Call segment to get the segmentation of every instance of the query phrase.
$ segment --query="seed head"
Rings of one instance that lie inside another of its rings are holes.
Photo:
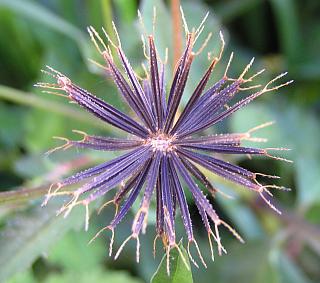
[[[241,146],[244,140],[264,141],[251,136],[255,131],[271,124],[266,123],[244,133],[201,135],[204,130],[225,119],[261,95],[289,84],[291,81],[272,87],[273,83],[286,74],[281,74],[263,86],[258,85],[248,86],[263,70],[248,77],[248,73],[253,61],[248,64],[237,78],[230,78],[227,73],[232,61],[232,53],[223,76],[212,85],[207,87],[213,69],[219,62],[223,54],[224,42],[221,32],[221,49],[217,57],[211,57],[209,67],[196,86],[187,103],[178,115],[178,111],[192,64],[199,53],[203,50],[208,39],[198,53],[192,50],[202,31],[204,22],[190,33],[183,16],[186,32],[186,47],[177,64],[169,89],[164,81],[165,63],[158,58],[154,35],[147,36],[148,46],[143,45],[149,65],[146,78],[141,79],[134,71],[122,49],[117,31],[118,44],[113,42],[103,29],[106,40],[103,40],[93,27],[89,27],[88,31],[92,41],[105,62],[104,69],[113,80],[124,100],[135,115],[134,119],[73,83],[68,77],[50,67],[44,72],[54,77],[57,83],[38,83],[37,86],[48,90],[63,91],[65,96],[101,120],[114,126],[129,134],[129,138],[117,138],[91,135],[77,131],[84,136],[81,140],[75,141],[64,138],[65,144],[51,151],[73,147],[105,151],[125,151],[116,158],[71,176],[51,186],[44,204],[53,196],[62,195],[71,197],[70,201],[61,208],[59,212],[67,216],[75,205],[82,204],[86,209],[86,229],[89,221],[89,203],[104,196],[108,191],[114,191],[114,197],[103,206],[112,203],[116,206],[116,213],[111,223],[100,231],[110,230],[112,234],[110,248],[111,255],[115,228],[124,218],[139,195],[141,195],[140,208],[132,221],[131,234],[121,246],[115,256],[117,258],[128,240],[133,239],[137,240],[137,261],[139,261],[140,234],[146,230],[149,207],[154,194],[157,208],[156,221],[156,239],[162,239],[168,258],[172,248],[178,248],[175,225],[176,211],[179,209],[187,237],[189,258],[197,266],[199,265],[190,253],[190,245],[194,245],[202,264],[206,266],[194,236],[192,223],[182,183],[191,192],[207,233],[213,259],[213,251],[212,238],[216,242],[219,254],[225,252],[219,233],[219,226],[225,226],[238,240],[243,241],[239,234],[228,224],[219,217],[206,196],[207,191],[213,195],[220,192],[202,172],[203,168],[219,176],[257,193],[276,212],[281,213],[271,202],[271,188],[285,189],[274,185],[261,185],[257,177],[276,177],[250,171],[219,159],[219,154],[252,155],[265,156],[279,160],[286,160],[272,155],[271,151],[284,149],[262,149]],[[234,103],[234,98],[244,90],[255,90],[253,93],[239,101]],[[62,191],[63,187],[83,183],[74,191]],[[117,66],[111,54],[117,54],[122,66]]]

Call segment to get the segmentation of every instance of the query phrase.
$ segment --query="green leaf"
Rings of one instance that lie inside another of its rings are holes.
[[[50,173],[50,171],[54,170],[56,165],[48,158],[45,157],[44,154],[39,154],[31,155],[32,154],[24,156],[15,162],[15,172],[21,176],[27,179],[35,178]],[[47,146],[46,146],[42,148],[47,148]]]
[[[26,111],[20,107],[12,106],[8,107],[0,102],[0,144],[9,149],[13,148],[19,144],[22,140],[24,136],[24,132],[23,123],[20,122],[24,120],[26,115]]]
[[[94,269],[102,263],[107,256],[107,252],[105,248],[104,240],[100,238],[96,239],[90,246],[88,243],[92,238],[96,232],[95,227],[87,232],[70,231],[48,252],[48,256],[47,260],[57,266],[60,266],[69,271],[81,272],[81,271],[90,269]]]
[[[240,1],[236,0],[230,0],[226,2],[225,1],[220,3],[222,4],[217,4],[216,7],[216,12],[220,17],[224,23],[230,22],[236,18],[246,13],[250,10],[261,4],[262,0],[244,0]]]
[[[167,48],[172,51],[172,27],[170,13],[166,8],[162,0],[145,0],[141,2],[140,7],[145,27],[148,33],[152,35],[153,19],[153,11],[156,7],[157,18],[156,16],[155,33],[155,41],[160,58],[164,58],[165,54],[165,49]],[[169,56],[168,60],[170,66],[171,65],[173,52],[169,52]],[[169,71],[168,74],[172,74]]]
[[[253,239],[263,238],[264,233],[257,217],[252,210],[239,200],[235,196],[235,199],[229,199],[218,195],[217,197],[219,204],[222,204],[228,215],[234,223],[237,228],[238,226],[239,232],[246,242]],[[223,191],[227,191],[227,185],[222,184],[218,184],[219,189]],[[234,191],[231,196],[235,195]]]
[[[65,122],[65,117],[49,112],[36,109],[32,109],[27,117],[26,122],[27,131],[25,139],[25,145],[29,152],[37,153],[43,151],[52,146],[53,141],[52,136],[59,135],[63,135],[63,134],[68,123]],[[41,131],[38,130],[41,129]]]
[[[295,167],[295,176],[298,188],[297,200],[300,207],[307,208],[320,201],[320,196],[319,192],[320,182],[318,177],[320,170],[320,146],[316,141],[320,140],[320,130],[318,126],[317,118],[310,112],[292,105],[283,102],[279,98],[275,104],[252,104],[234,114],[231,119],[231,123],[233,131],[238,132],[245,132],[252,127],[270,121],[276,121],[276,124],[271,127],[261,130],[255,133],[256,137],[268,138],[268,143],[264,144],[254,144],[254,146],[265,147],[285,147],[293,149],[287,153],[280,151],[277,155],[294,160],[293,165],[285,163],[278,163],[284,167],[289,168]]]
[[[217,278],[217,282],[227,282],[266,283],[279,283],[278,279],[278,275],[269,261],[270,243],[267,239],[260,241],[250,241],[244,245],[234,242],[232,243],[232,247],[228,246],[228,255],[218,259],[219,270]]]
[[[72,228],[77,228],[83,223],[84,217],[84,211],[76,207],[69,216],[69,217],[65,219],[61,216],[57,217],[56,212],[61,203],[56,203],[52,202],[44,208],[38,206],[32,209],[30,212],[24,211],[20,213],[8,222],[6,226],[2,230],[0,240],[0,282],[3,282],[15,274],[24,270],[30,266],[36,258],[45,252],[51,246],[67,231]]]
[[[81,52],[84,59],[87,59],[90,55],[89,41],[87,39],[86,35],[80,30],[68,22],[53,13],[42,6],[34,2],[29,1],[13,0],[0,0],[0,6],[10,9],[19,14],[32,20],[33,21],[37,22],[41,25],[61,33],[74,40],[77,44]]]
[[[287,57],[288,63],[292,65],[298,63],[301,57],[300,55],[303,53],[301,49],[301,44],[302,40],[299,31],[299,23],[297,13],[298,15],[298,6],[296,1],[290,0],[285,0],[279,1],[275,0],[271,0],[270,3],[275,15],[275,19],[277,22],[277,27],[279,41],[282,46],[283,51]]]
[[[97,282],[120,283],[141,283],[142,281],[138,279],[134,278],[125,272],[121,271],[113,272],[108,271],[104,272],[103,270],[98,268],[92,269],[85,269],[81,272],[70,272],[70,271],[60,274],[54,274],[49,276],[44,282],[47,283],[73,283],[75,282],[80,283]]]
[[[31,270],[30,270],[20,273],[17,274],[8,280],[6,283],[22,283],[20,282],[27,283],[35,283],[39,281],[34,277]]]
[[[292,149],[292,153],[294,157],[296,175],[296,179],[298,187],[298,204],[302,207],[307,208],[320,201],[320,196],[319,192],[320,184],[319,176],[320,168],[320,146],[318,142],[320,139],[320,134],[319,123],[316,116],[311,113],[310,111],[291,106],[287,108],[286,113],[279,115],[280,119],[282,115],[282,121],[281,126],[286,139],[291,140],[293,144]],[[294,127],[289,127],[286,125],[294,125]]]
[[[177,249],[170,250],[170,275],[167,274],[167,259],[166,255],[164,255],[157,270],[153,276],[151,280],[152,283],[164,283],[162,282],[171,283],[192,283],[193,281],[192,274],[189,261],[187,252],[186,251],[180,243],[179,248],[181,249],[183,256],[187,263],[188,269],[183,259]]]
[[[275,121],[276,124],[257,131],[253,134],[255,137],[264,138],[268,139],[267,143],[260,143],[246,142],[246,145],[250,145],[256,147],[267,147],[288,146],[287,142],[283,140],[283,136],[280,131],[280,127],[278,119],[275,117],[275,113],[272,113],[271,109],[271,105],[255,102],[252,104],[248,105],[244,108],[238,111],[231,116],[230,125],[231,123],[231,129],[233,132],[244,133],[250,129],[267,122]],[[286,142],[286,144],[283,143]]]
[[[315,203],[320,203],[320,178],[319,180],[320,165],[319,158],[315,155],[301,155],[297,157],[295,163],[296,167],[298,187],[299,187],[298,194],[298,200],[301,206],[309,207]]]

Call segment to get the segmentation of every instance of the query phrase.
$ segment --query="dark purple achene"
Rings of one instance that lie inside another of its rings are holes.
[[[231,56],[224,76],[205,91],[206,85],[215,66],[220,60],[224,45],[223,37],[220,32],[222,47],[219,57],[213,58],[209,67],[198,84],[180,115],[177,114],[188,77],[191,65],[197,54],[192,51],[200,29],[187,33],[186,47],[176,67],[170,89],[167,96],[164,79],[164,63],[158,58],[153,36],[148,36],[149,54],[149,71],[146,78],[141,81],[135,73],[121,47],[120,39],[117,45],[107,39],[116,52],[126,74],[126,78],[115,63],[108,47],[91,26],[88,30],[93,41],[106,63],[105,69],[113,80],[122,96],[136,116],[136,120],[74,84],[64,75],[49,67],[47,72],[57,80],[57,84],[40,83],[36,85],[43,88],[63,90],[68,98],[102,120],[130,134],[130,139],[93,136],[80,132],[85,137],[79,141],[73,141],[66,139],[67,143],[59,148],[65,149],[71,147],[86,148],[104,151],[128,151],[121,156],[71,176],[57,183],[55,190],[51,186],[45,204],[52,195],[72,195],[71,201],[59,210],[67,215],[76,204],[83,204],[88,212],[88,204],[120,185],[111,202],[115,203],[117,213],[109,225],[101,230],[109,229],[113,232],[110,247],[110,255],[112,251],[112,245],[115,227],[120,223],[140,194],[142,194],[140,208],[135,217],[132,226],[132,233],[119,249],[115,256],[117,258],[125,243],[132,238],[137,240],[137,260],[139,260],[139,234],[146,229],[148,212],[152,196],[156,195],[157,214],[156,229],[156,238],[161,238],[168,256],[172,248],[178,248],[175,230],[176,209],[179,207],[188,242],[188,253],[192,262],[197,265],[189,250],[190,244],[194,244],[201,261],[205,265],[194,236],[192,224],[182,183],[190,190],[200,214],[208,235],[212,258],[213,252],[211,237],[217,242],[219,254],[225,251],[220,241],[218,227],[222,225],[229,229],[239,240],[244,241],[228,224],[221,220],[198,185],[199,183],[213,195],[218,191],[197,166],[204,168],[215,174],[258,193],[270,207],[280,213],[271,203],[267,195],[272,195],[267,188],[280,188],[273,185],[262,186],[257,180],[257,175],[274,178],[278,177],[255,173],[207,154],[241,154],[267,156],[278,159],[284,160],[270,155],[269,151],[274,149],[259,149],[240,146],[243,140],[259,140],[249,136],[253,131],[271,124],[267,123],[245,133],[204,136],[193,136],[219,122],[264,93],[275,90],[292,82],[268,88],[271,84],[285,74],[278,76],[257,92],[227,107],[238,92],[255,87],[242,87],[246,83],[251,82],[261,71],[246,79],[244,77],[253,63],[253,59],[237,79],[231,79],[226,75],[232,58]],[[73,192],[60,190],[61,188],[84,181],[83,185]]]

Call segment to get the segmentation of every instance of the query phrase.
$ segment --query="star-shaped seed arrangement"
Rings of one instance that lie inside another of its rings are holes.
[[[86,230],[89,222],[89,204],[110,191],[114,191],[114,197],[105,204],[113,203],[116,207],[116,213],[110,224],[102,229],[97,235],[106,230],[111,230],[110,256],[112,252],[115,229],[127,214],[134,203],[140,198],[140,207],[133,220],[130,235],[123,243],[115,254],[116,259],[129,239],[135,239],[137,243],[136,257],[139,262],[140,234],[146,231],[149,207],[154,197],[156,204],[156,239],[161,238],[167,255],[167,268],[169,273],[169,257],[171,249],[177,248],[184,261],[186,261],[177,243],[175,224],[178,210],[181,216],[187,238],[187,250],[191,261],[198,266],[190,251],[190,246],[194,245],[201,262],[206,265],[194,236],[193,226],[188,207],[185,190],[189,190],[201,217],[208,236],[212,259],[214,258],[212,239],[216,242],[219,255],[225,252],[219,233],[220,226],[226,227],[238,240],[243,241],[239,234],[228,224],[218,216],[212,205],[206,197],[208,193],[213,196],[220,192],[203,173],[203,168],[214,174],[257,193],[276,212],[281,213],[270,201],[271,189],[286,189],[275,185],[263,185],[257,181],[258,177],[278,178],[279,177],[256,173],[218,158],[221,154],[248,155],[264,156],[280,160],[290,161],[273,155],[272,150],[286,150],[282,148],[255,148],[242,146],[243,141],[264,141],[252,136],[253,132],[272,123],[267,123],[256,127],[244,133],[206,135],[200,134],[205,130],[215,125],[263,94],[274,91],[291,83],[291,81],[272,86],[287,73],[279,75],[263,86],[258,85],[248,86],[264,69],[250,76],[247,75],[254,60],[253,58],[237,78],[231,78],[227,75],[233,56],[232,52],[223,76],[212,85],[207,87],[212,71],[221,59],[225,45],[222,33],[220,31],[221,47],[218,56],[211,58],[209,66],[191,94],[185,94],[185,89],[192,63],[204,48],[205,44],[196,52],[194,46],[203,30],[205,19],[198,28],[190,31],[182,13],[186,37],[185,48],[175,68],[172,80],[166,84],[165,79],[166,62],[159,58],[156,47],[154,34],[143,35],[143,49],[149,65],[145,70],[146,74],[145,78],[141,78],[136,74],[124,52],[116,28],[117,42],[113,42],[103,28],[104,40],[93,27],[87,28],[91,39],[104,60],[105,64],[102,68],[114,82],[121,96],[134,114],[134,118],[119,110],[75,84],[65,75],[48,66],[45,72],[55,79],[56,83],[39,83],[35,85],[44,88],[46,92],[63,91],[63,95],[103,121],[127,133],[127,138],[96,136],[77,131],[84,136],[82,140],[76,141],[64,138],[67,143],[51,151],[73,147],[105,151],[121,151],[118,157],[68,177],[52,185],[43,204],[46,204],[52,196],[66,196],[71,198],[58,212],[67,216],[75,205],[83,205],[86,209]],[[234,101],[234,97],[243,91],[255,91],[241,100]],[[63,190],[63,188],[81,183],[75,191]],[[190,95],[186,104],[182,109],[181,100],[183,95]],[[118,56],[117,60],[113,59],[114,53]]]

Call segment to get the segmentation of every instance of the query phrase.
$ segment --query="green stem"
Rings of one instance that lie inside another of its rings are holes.
[[[48,191],[49,185],[45,186],[41,186],[34,188],[28,189],[26,188],[18,189],[10,191],[0,192],[0,205],[24,202],[29,200],[39,198],[45,195]]]
[[[115,6],[116,11],[118,11],[120,15],[120,19],[121,23],[130,24],[132,24],[135,19],[137,11],[137,5],[136,1],[132,0],[131,1],[125,0],[114,0],[113,2]]]
[[[84,112],[77,110],[70,106],[43,98],[40,97],[40,96],[25,92],[12,88],[6,86],[0,85],[0,99],[6,100],[12,102],[33,107],[55,113],[86,123],[90,123],[91,126],[103,129],[110,129],[109,125],[96,120],[97,119],[93,120],[91,116]]]
[[[105,29],[108,34],[113,42],[116,44],[117,44],[117,38],[112,24],[113,18],[113,14],[112,9],[111,0],[101,0],[101,2],[102,16]]]
[[[279,41],[283,50],[286,56],[290,67],[295,67],[298,62],[297,62],[301,56],[301,47],[300,43],[302,42],[299,27],[296,3],[292,0],[284,0],[280,1],[274,0],[270,0],[270,3],[274,12],[275,18],[277,22],[278,31],[278,35]]]

